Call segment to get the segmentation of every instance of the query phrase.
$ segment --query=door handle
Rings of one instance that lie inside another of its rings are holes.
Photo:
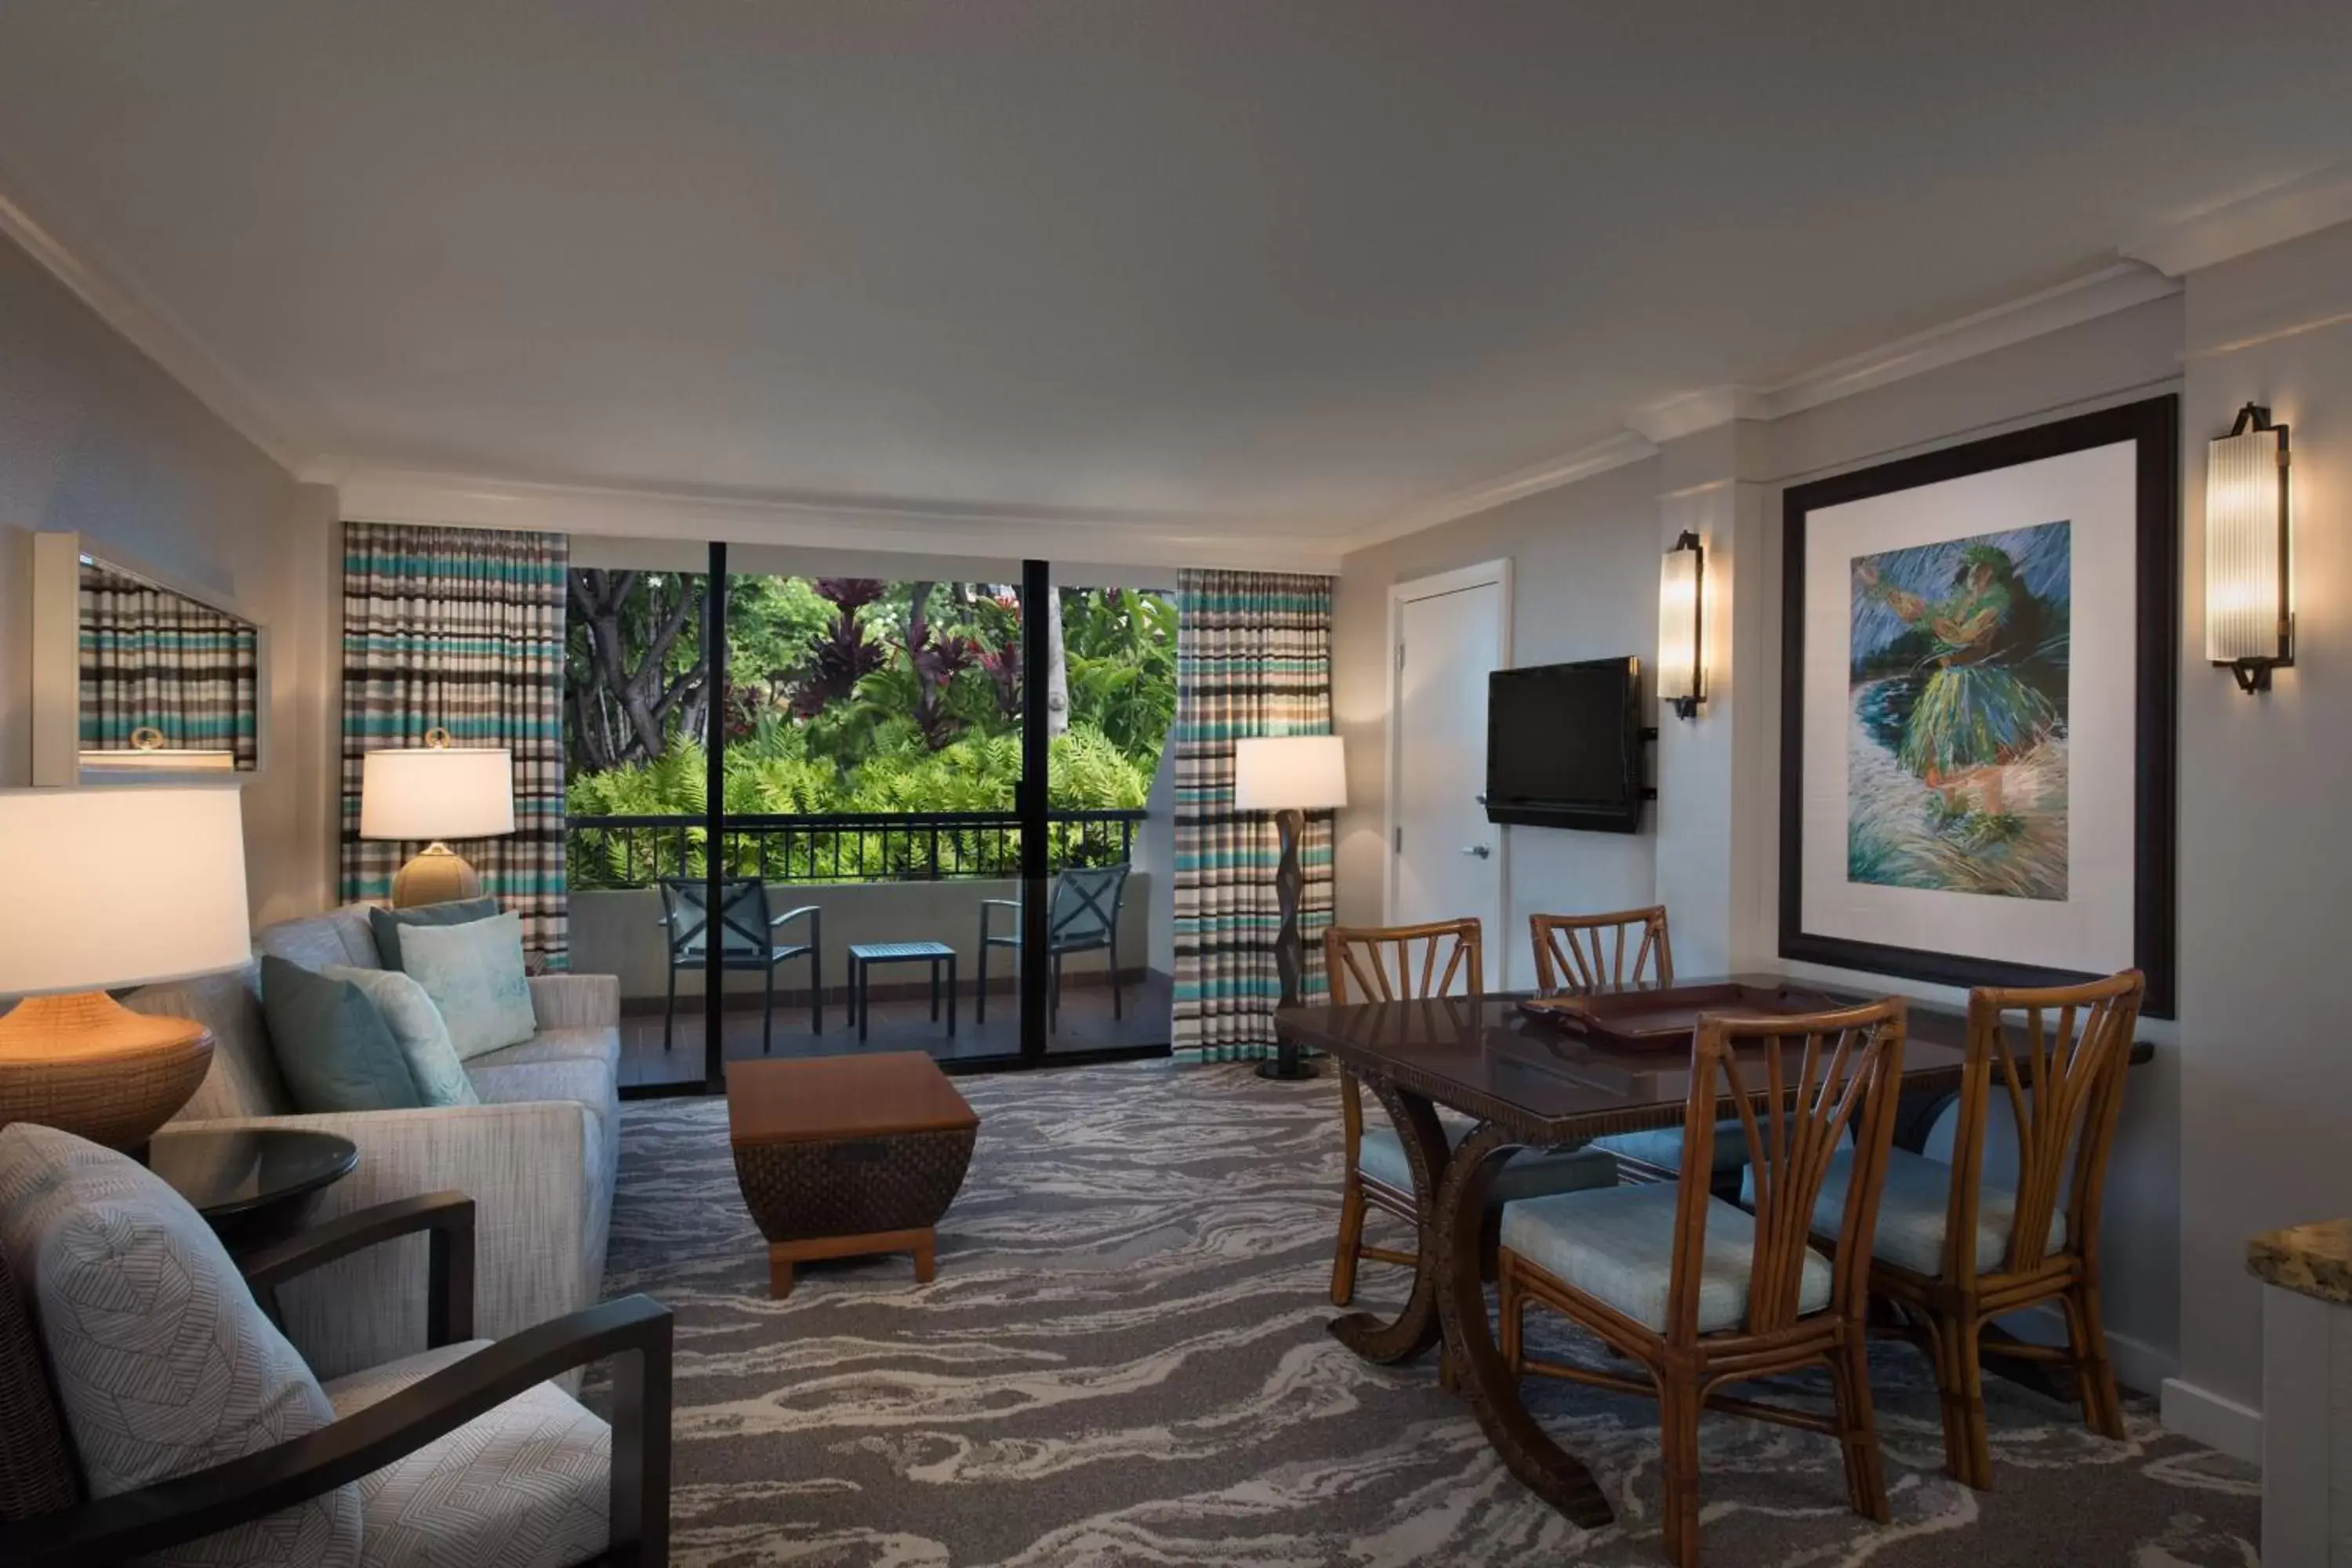
[[[1484,859],[1488,858],[1492,853],[1490,846],[1484,844],[1464,846],[1462,853]]]

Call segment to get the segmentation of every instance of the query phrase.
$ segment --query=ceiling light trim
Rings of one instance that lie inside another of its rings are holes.
[[[290,474],[300,472],[310,456],[269,413],[266,403],[226,368],[226,363],[126,279],[121,269],[94,263],[89,247],[68,242],[56,226],[38,217],[20,195],[21,185],[13,180],[0,189],[0,234],[14,241],[109,327],[152,362],[183,390]]]
[[[2149,233],[2122,248],[2121,254],[2144,262],[2174,278],[2352,220],[2352,163],[2338,163],[2219,205]]]
[[[1342,542],[1235,531],[1197,524],[1154,525],[1002,511],[878,506],[534,481],[332,461],[315,466],[307,478],[337,485],[343,518],[373,521],[914,553],[1078,561],[1099,565],[1168,567],[1221,565],[1320,573],[1337,572]]]

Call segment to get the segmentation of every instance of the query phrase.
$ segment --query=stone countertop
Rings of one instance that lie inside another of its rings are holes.
[[[2352,1304],[2352,1219],[2340,1219],[2294,1226],[2257,1236],[2248,1243],[2248,1270],[2266,1283],[2334,1303]]]

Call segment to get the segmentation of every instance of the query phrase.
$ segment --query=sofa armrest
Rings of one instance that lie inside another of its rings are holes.
[[[536,1025],[539,1029],[617,1027],[620,1020],[620,988],[617,975],[569,973],[534,976],[529,980]]]
[[[349,1137],[360,1149],[357,1168],[324,1192],[313,1219],[322,1222],[372,1205],[447,1190],[464,1193],[477,1205],[476,1319],[479,1334],[499,1339],[593,1302],[599,1290],[603,1247],[589,1232],[601,1217],[594,1194],[602,1152],[593,1112],[574,1101],[533,1101],[469,1106],[177,1122],[158,1131],[157,1142],[190,1131],[302,1127]],[[415,1235],[368,1249],[287,1283],[278,1293],[288,1335],[322,1381],[383,1363],[427,1346],[427,1238]]]

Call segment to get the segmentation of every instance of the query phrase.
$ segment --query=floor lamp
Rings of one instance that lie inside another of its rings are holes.
[[[1342,740],[1330,734],[1242,739],[1235,742],[1234,805],[1238,811],[1273,812],[1281,838],[1281,858],[1276,881],[1282,920],[1276,945],[1281,1008],[1296,1007],[1301,1001],[1302,958],[1298,916],[1303,883],[1300,847],[1307,811],[1339,808],[1347,804]],[[1260,1076],[1288,1080],[1315,1076],[1294,1044],[1281,1041],[1276,1057],[1260,1064]]]

